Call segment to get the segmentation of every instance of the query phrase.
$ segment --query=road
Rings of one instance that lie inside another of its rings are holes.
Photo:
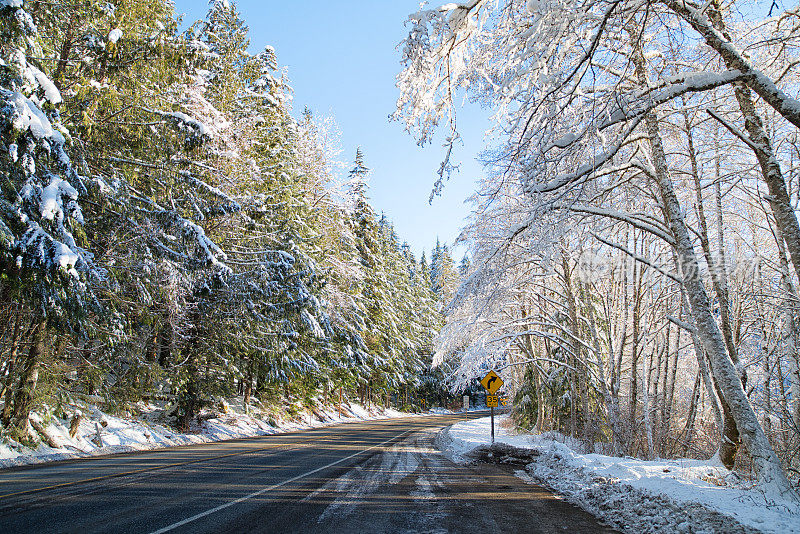
[[[9,469],[0,471],[0,533],[100,532],[129,533],[281,532],[536,532],[614,532],[598,524],[593,518],[541,488],[527,484],[514,476],[512,467],[487,464],[460,467],[447,460],[432,444],[439,429],[460,419],[464,415],[406,418],[344,424],[300,432]]]

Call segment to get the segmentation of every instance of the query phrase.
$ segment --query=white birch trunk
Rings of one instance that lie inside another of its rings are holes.
[[[685,288],[697,328],[698,336],[705,349],[722,395],[730,408],[741,437],[752,459],[759,481],[771,492],[775,492],[787,498],[799,500],[783,471],[777,456],[771,446],[747,398],[737,371],[730,359],[719,328],[712,313],[708,297],[699,275],[699,264],[684,219],[682,210],[669,177],[656,115],[651,112],[645,118],[657,180],[664,208],[675,242]]]
[[[646,441],[647,445],[647,459],[650,460],[654,458],[654,452],[653,433],[650,412],[649,394],[650,384],[650,378],[654,354],[652,350],[647,359],[647,365],[642,368],[642,379],[643,411],[643,420],[645,428]]]

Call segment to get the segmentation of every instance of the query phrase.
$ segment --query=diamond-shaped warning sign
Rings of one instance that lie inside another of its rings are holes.
[[[488,393],[494,395],[500,388],[504,383],[502,379],[492,370],[487,373],[487,374],[480,382],[482,386],[486,389]]]

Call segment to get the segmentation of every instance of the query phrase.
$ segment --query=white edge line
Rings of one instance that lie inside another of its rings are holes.
[[[403,435],[412,432],[409,430],[378,444],[310,471],[265,488],[250,494],[195,515],[152,532],[149,534],[163,534],[202,518],[255,497],[328,468],[338,464],[369,451],[382,446],[403,436]]]

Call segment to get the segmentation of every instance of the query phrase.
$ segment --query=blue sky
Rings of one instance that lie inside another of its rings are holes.
[[[294,113],[297,117],[306,105],[318,116],[333,116],[341,132],[342,161],[351,162],[357,146],[362,146],[367,166],[372,170],[370,196],[375,210],[385,212],[393,222],[401,239],[409,242],[416,254],[430,250],[438,237],[451,244],[470,210],[464,201],[475,189],[475,181],[483,171],[475,159],[482,147],[488,113],[471,105],[458,116],[464,142],[454,159],[462,163],[461,171],[448,182],[442,195],[427,203],[443,153],[441,139],[421,149],[398,123],[389,121],[398,92],[393,83],[400,68],[400,52],[394,48],[406,35],[404,24],[408,14],[418,9],[419,0],[349,0],[338,2],[312,0],[300,2],[241,0],[235,3],[250,28],[251,51],[256,52],[269,44],[276,49],[279,63],[286,66],[294,91]],[[205,16],[208,4],[202,0],[175,0],[176,12],[185,14],[184,26]]]

